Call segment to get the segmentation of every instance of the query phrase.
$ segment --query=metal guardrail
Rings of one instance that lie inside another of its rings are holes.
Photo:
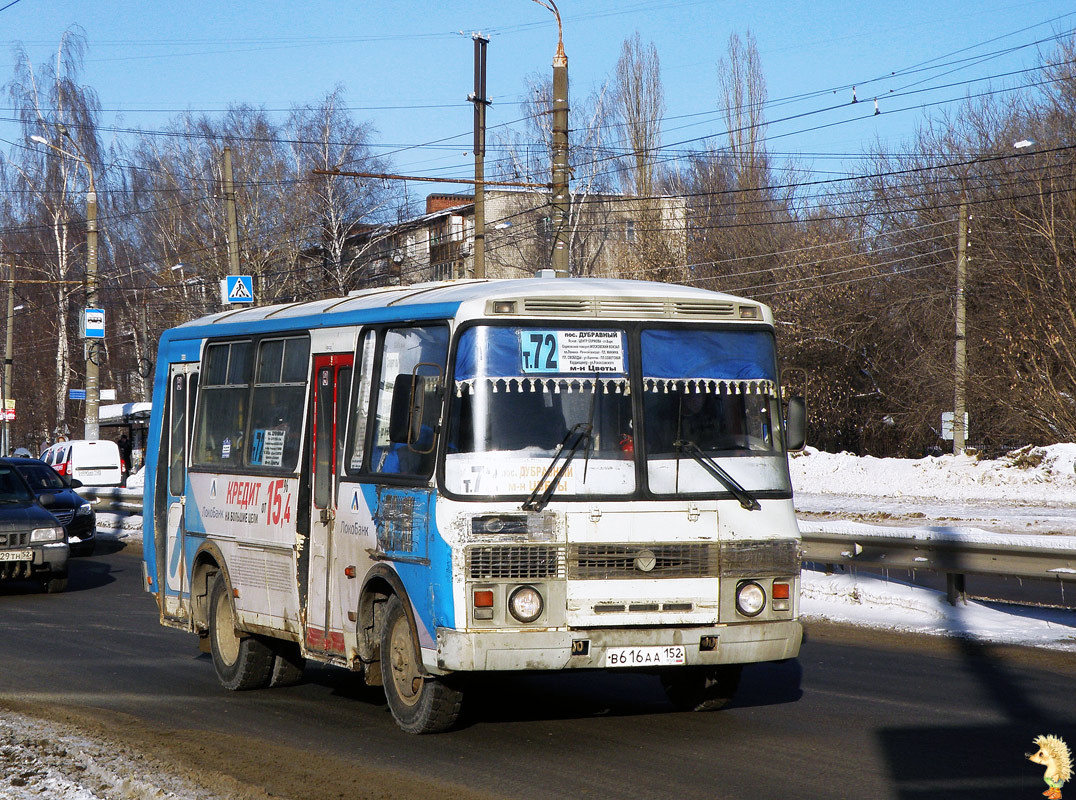
[[[83,486],[77,489],[77,493],[94,506],[97,511],[124,513],[141,513],[143,506],[143,490],[114,487],[93,487]]]
[[[1007,535],[976,531],[973,535],[952,529],[920,528],[915,529],[839,526],[800,522],[804,561],[822,564],[832,570],[836,565],[909,570],[927,570],[945,574],[947,579],[947,596],[951,603],[966,598],[965,579],[966,574],[992,575],[1056,581],[1076,581],[1076,536]]]

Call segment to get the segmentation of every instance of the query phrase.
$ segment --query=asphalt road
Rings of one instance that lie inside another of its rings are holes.
[[[139,554],[129,549],[73,560],[68,593],[47,596],[31,585],[0,585],[0,701],[53,716],[100,721],[111,734],[169,762],[209,771],[267,795],[305,800],[342,797],[402,797],[436,793],[438,797],[599,798],[1031,798],[1040,796],[1042,769],[1023,758],[1037,734],[1056,734],[1076,745],[1076,656],[871,633],[834,626],[812,626],[800,659],[790,663],[749,667],[735,703],[719,713],[693,714],[673,712],[654,677],[626,674],[484,677],[471,686],[467,716],[458,731],[418,738],[397,731],[381,695],[341,669],[311,668],[297,687],[231,694],[218,686],[208,657],[198,653],[193,636],[159,626],[154,601],[142,591]]]

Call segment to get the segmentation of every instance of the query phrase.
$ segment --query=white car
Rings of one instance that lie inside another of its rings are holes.
[[[70,480],[79,480],[83,486],[117,487],[122,485],[124,471],[118,445],[112,440],[71,440],[57,443],[46,449],[41,455],[41,459],[54,468],[56,472]]]

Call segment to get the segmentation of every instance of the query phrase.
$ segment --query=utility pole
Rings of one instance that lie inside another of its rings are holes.
[[[474,93],[468,98],[474,105],[474,143],[475,173],[475,199],[473,273],[475,278],[486,278],[485,251],[484,166],[486,119],[486,108],[490,103],[486,95],[486,48],[490,40],[477,32],[473,37],[474,43]]]
[[[11,442],[7,406],[8,401],[12,398],[12,353],[13,331],[14,301],[14,284],[15,270],[14,259],[9,259],[8,265],[7,310],[2,390],[4,405],[4,413],[2,443],[2,455],[7,456],[11,451]]]
[[[231,149],[226,146],[223,150],[223,167],[224,195],[228,235],[228,249],[229,275],[240,275],[236,204],[232,170]]]
[[[552,265],[557,277],[570,277],[569,254],[570,247],[569,232],[570,206],[568,152],[569,148],[568,137],[569,106],[568,97],[568,61],[564,50],[559,12],[556,12],[558,25],[558,48],[553,61],[553,166],[552,170],[554,239],[553,244]]]
[[[955,311],[956,321],[955,344],[953,440],[953,455],[963,454],[966,446],[966,435],[965,422],[967,369],[966,356],[966,304],[965,293],[967,266],[967,234],[968,212],[966,195],[962,194],[959,208],[956,277],[956,306]]]
[[[97,215],[97,199],[93,168],[77,142],[63,123],[56,123],[56,128],[61,137],[66,138],[75,150],[75,155],[39,135],[30,136],[31,140],[44,145],[67,157],[78,160],[86,168],[88,179],[86,202],[87,255],[85,279],[86,303],[82,313],[86,380],[85,391],[86,410],[84,424],[84,438],[90,440],[99,439],[99,351],[96,338],[87,337],[87,309],[97,309],[98,236]],[[104,334],[102,312],[100,336]]]
[[[533,0],[555,15],[558,27],[558,46],[553,61],[553,113],[552,136],[552,210],[553,244],[551,265],[558,277],[569,277],[569,226],[570,212],[568,142],[569,107],[568,98],[568,61],[563,47],[562,24],[560,15],[554,0]]]
[[[86,309],[96,309],[98,305],[98,288],[97,283],[98,253],[97,197],[91,167],[86,159],[87,170],[90,176],[90,185],[86,200],[87,248],[86,281]],[[86,394],[86,408],[84,428],[84,439],[95,440],[99,438],[99,352],[97,339],[87,338],[84,343],[85,350]]]

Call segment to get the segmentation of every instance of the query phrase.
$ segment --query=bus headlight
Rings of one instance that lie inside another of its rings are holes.
[[[508,605],[510,612],[514,618],[523,623],[533,622],[541,616],[544,606],[542,597],[538,590],[530,586],[520,586],[513,591],[509,598]]]
[[[550,513],[532,513],[528,514],[495,514],[477,515],[471,518],[471,532],[476,535],[485,535],[524,536],[535,541],[548,541],[553,538],[554,528],[554,516]]]
[[[737,588],[736,597],[736,609],[744,616],[753,617],[758,615],[765,606],[766,598],[765,592],[759,584],[753,581],[746,581]]]

